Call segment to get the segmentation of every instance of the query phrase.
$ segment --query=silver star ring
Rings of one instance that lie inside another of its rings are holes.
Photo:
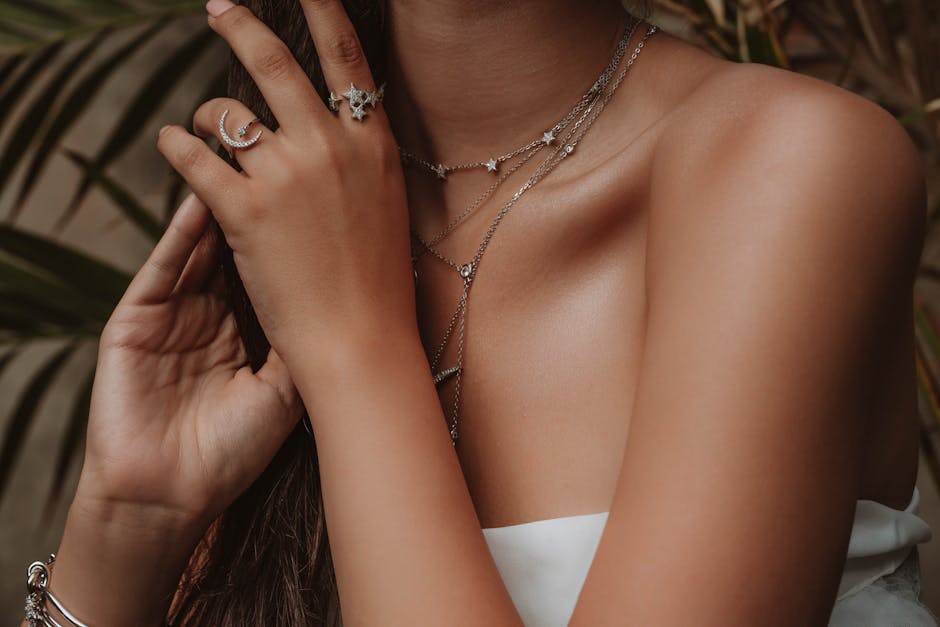
[[[329,95],[328,106],[332,112],[339,112],[339,103],[345,99],[348,103],[353,118],[361,122],[368,114],[365,107],[370,106],[374,109],[382,100],[384,96],[384,84],[374,91],[358,89],[353,83],[350,83],[349,89],[340,95],[336,95],[332,90]]]
[[[257,134],[249,139],[246,140],[240,139],[246,136],[251,125],[259,121],[258,117],[253,119],[237,129],[236,134],[239,139],[233,139],[227,132],[225,128],[225,120],[229,111],[227,108],[222,114],[219,120],[219,134],[222,141],[231,147],[243,149],[254,145],[260,138],[264,129],[259,130]]]

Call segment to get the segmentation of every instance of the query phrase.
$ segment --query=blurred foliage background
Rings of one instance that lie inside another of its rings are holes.
[[[118,221],[138,232],[142,256],[147,254],[181,198],[185,186],[154,149],[133,151],[134,146],[153,144],[151,128],[168,98],[186,103],[191,112],[205,100],[224,93],[227,48],[205,25],[203,0],[0,0],[0,249],[0,374],[17,367],[22,352],[37,342],[56,342],[15,393],[0,398],[0,505],[22,458],[29,455],[25,443],[45,397],[63,385],[74,386],[69,408],[60,415],[56,447],[43,457],[53,469],[48,485],[32,487],[30,497],[44,502],[45,521],[70,492],[68,481],[82,451],[95,360],[83,360],[79,376],[61,376],[84,346],[96,346],[98,335],[132,275],[110,258],[101,240],[87,237],[88,247],[67,243],[60,234],[91,203],[106,203]],[[865,96],[889,110],[908,131],[922,152],[929,179],[930,250],[937,239],[935,226],[940,209],[940,2],[933,0],[655,0],[654,23],[727,59],[773,65],[820,78]],[[917,333],[917,371],[921,390],[922,452],[935,482],[940,484],[937,434],[940,423],[940,302],[931,292],[940,281],[940,268],[925,255],[911,314]],[[159,194],[142,193],[121,176],[121,163],[138,159],[141,168],[160,171]],[[103,135],[88,138],[82,129],[89,112],[109,95],[109,127]],[[56,187],[65,201],[53,203],[30,202],[43,187]],[[40,212],[42,219],[26,220],[31,212]],[[198,64],[202,69],[197,79],[190,75]],[[74,173],[63,177],[63,165]]]

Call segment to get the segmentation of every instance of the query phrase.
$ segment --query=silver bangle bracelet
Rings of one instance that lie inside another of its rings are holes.
[[[25,603],[26,620],[29,627],[66,627],[50,616],[46,607],[46,601],[50,602],[72,627],[89,627],[79,620],[68,610],[63,605],[48,588],[50,577],[49,567],[55,560],[55,555],[51,554],[47,562],[37,561],[30,564],[27,571],[27,595]]]

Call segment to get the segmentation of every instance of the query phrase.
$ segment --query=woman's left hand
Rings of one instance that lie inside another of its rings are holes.
[[[355,116],[348,97],[352,82],[358,90],[377,90],[357,36],[339,0],[302,3],[327,83],[336,94],[348,93],[334,112],[325,104],[285,44],[244,6],[234,6],[227,0],[210,0],[208,24],[225,39],[253,78],[280,125],[276,133],[255,121],[243,139],[262,134],[254,146],[235,149],[234,155],[243,171],[238,173],[199,137],[220,136],[220,117],[228,110],[224,125],[230,138],[242,139],[234,130],[256,117],[242,102],[227,98],[214,99],[199,107],[194,118],[194,135],[177,125],[162,128],[157,147],[212,211],[234,253],[234,261],[262,327],[272,345],[290,366],[293,352],[317,346],[320,356],[334,350],[367,352],[390,337],[418,339],[405,186],[397,147],[382,106],[373,100],[360,107],[362,117]]]

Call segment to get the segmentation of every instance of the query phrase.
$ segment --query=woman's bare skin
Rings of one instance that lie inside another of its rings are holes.
[[[681,184],[683,163],[669,157],[689,145],[713,155],[748,150],[746,139],[720,129],[758,119],[764,106],[777,96],[801,94],[821,108],[840,108],[847,115],[878,117],[873,105],[851,93],[810,78],[764,66],[728,62],[661,30],[649,40],[622,88],[578,148],[578,154],[526,195],[499,227],[476,280],[469,307],[459,454],[483,528],[609,510],[619,472],[642,355],[645,323],[647,230],[652,211],[651,184],[652,175]],[[858,496],[901,509],[910,501],[917,468],[917,417],[909,300],[899,295],[894,319],[888,321],[878,359],[883,371],[875,379]],[[428,349],[439,340],[456,301],[458,283],[451,270],[426,255],[420,264],[419,318],[434,331],[423,335]],[[442,189],[451,217],[487,182],[484,175],[467,184],[472,175],[454,175],[443,185],[417,167],[407,171],[412,215],[432,212],[422,202]],[[471,257],[498,205],[490,202],[439,246],[451,258]],[[417,227],[428,238],[448,221],[435,215]],[[519,184],[506,183],[500,199],[509,195]],[[642,27],[632,38],[631,51],[642,35]],[[464,157],[486,155],[478,150]]]
[[[780,70],[727,63],[660,31],[651,38],[623,86],[570,160],[523,197],[501,226],[482,264],[470,302],[458,468],[412,324],[399,299],[410,283],[404,251],[380,239],[406,207],[387,162],[349,177],[327,158],[276,171],[260,151],[245,153],[247,181],[231,179],[204,145],[178,127],[162,134],[157,147],[209,203],[222,226],[252,245],[228,239],[255,276],[245,287],[275,312],[272,338],[308,408],[318,444],[325,507],[344,616],[349,624],[520,624],[478,528],[610,509],[609,519],[570,624],[705,624],[817,624],[831,612],[856,498],[873,498],[895,508],[908,503],[916,471],[917,431],[909,295],[924,233],[924,188],[916,153],[901,127],[879,108],[843,90]],[[403,0],[391,3],[387,112],[399,144],[447,163],[480,158],[528,141],[564,113],[606,64],[624,16],[616,2],[575,3],[565,0],[438,2]],[[84,523],[75,503],[53,584],[94,617],[110,602],[84,593],[89,583],[126,573],[126,560],[154,551],[166,566],[118,583],[126,589],[168,589],[185,551],[167,560],[160,528],[149,545],[124,551],[124,532],[97,538],[102,525]],[[268,141],[282,160],[315,144],[304,112],[310,90],[245,8],[212,14],[211,22],[263,86],[294,130]],[[406,173],[408,214],[417,230],[429,237],[492,179],[481,171],[441,183],[414,168]],[[318,50],[329,52],[328,81],[363,67],[333,0],[304,3]],[[456,301],[454,276],[424,258],[416,302],[424,344],[435,343]],[[312,120],[343,140],[330,154],[369,163],[368,129],[323,117]],[[450,256],[472,255],[493,212],[475,214],[440,246]],[[277,199],[280,214],[254,206],[247,219],[225,193],[239,185]],[[259,254],[261,235],[293,248],[290,259]],[[212,128],[218,114],[209,103],[196,114],[200,133]],[[308,255],[308,242],[328,229],[351,241],[326,241]],[[325,290],[345,305],[342,312],[309,295]],[[116,599],[110,616],[133,616],[138,609]],[[156,600],[139,623],[158,622],[161,608]],[[291,272],[290,260],[320,269],[320,274]],[[367,311],[362,302],[396,303],[395,309]],[[312,198],[312,180],[336,201]],[[186,524],[179,548],[194,540],[195,526]],[[271,231],[245,228],[248,218]],[[517,188],[507,185],[492,206]]]

